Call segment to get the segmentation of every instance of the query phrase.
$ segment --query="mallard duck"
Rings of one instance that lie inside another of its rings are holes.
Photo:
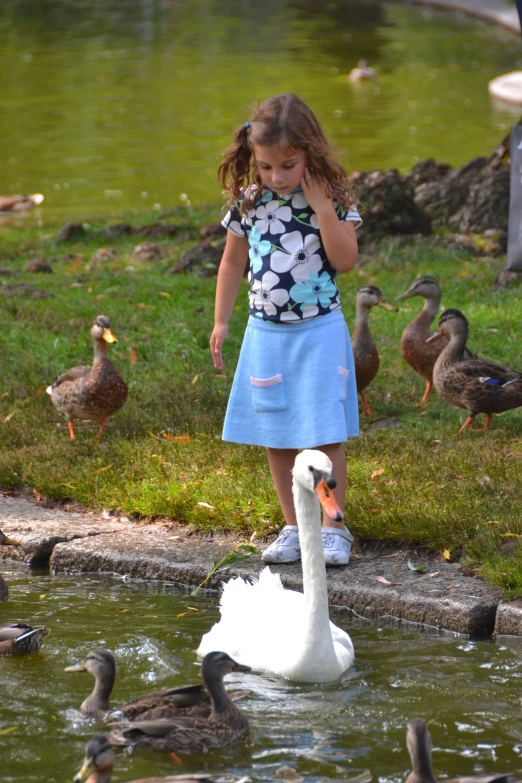
[[[435,388],[440,396],[452,404],[467,410],[469,416],[457,434],[464,432],[471,424],[478,413],[486,413],[485,429],[489,429],[493,413],[499,413],[522,406],[522,373],[505,367],[495,362],[479,359],[466,359],[465,350],[468,333],[468,321],[461,311],[452,308],[444,311],[439,320],[438,331],[428,340],[435,341],[445,336],[449,337],[449,342],[443,350],[435,364],[433,374]]]
[[[377,78],[377,74],[375,70],[369,66],[369,61],[363,58],[359,60],[356,67],[351,70],[348,76],[349,81],[356,82],[366,80],[373,80]]]
[[[200,657],[211,650],[220,649],[255,669],[277,674],[295,681],[318,683],[336,681],[354,662],[354,651],[352,641],[347,633],[330,622],[329,615],[326,573],[321,526],[321,505],[332,520],[341,521],[343,517],[332,491],[336,484],[330,459],[320,450],[305,450],[296,456],[293,471],[293,495],[299,529],[303,576],[303,593],[284,589],[279,575],[264,567],[255,583],[247,582],[240,577],[229,580],[224,586],[220,602],[221,618],[203,637],[198,650]]]
[[[97,420],[101,426],[95,438],[99,439],[102,435],[107,418],[121,408],[127,398],[128,387],[118,371],[108,358],[108,344],[118,342],[111,330],[109,319],[102,315],[96,318],[91,330],[94,350],[93,366],[79,366],[71,369],[62,375],[46,390],[51,396],[53,404],[58,411],[66,415],[71,442],[75,440],[73,419],[78,418],[84,420]]]
[[[50,631],[47,627],[43,626],[34,628],[24,623],[10,623],[6,624],[0,624],[0,655],[18,655],[35,652],[39,651],[44,640]]]
[[[105,716],[109,720],[124,718],[128,720],[144,720],[159,719],[183,714],[187,711],[196,712],[204,717],[210,714],[211,706],[209,694],[203,682],[195,685],[174,688],[146,694],[114,710],[110,706],[110,698],[116,678],[116,662],[111,652],[105,649],[98,649],[88,654],[82,663],[68,667],[64,670],[70,672],[88,672],[95,677],[95,689],[83,702],[80,709],[87,716],[100,718]],[[245,692],[230,694],[234,698],[241,698]]]
[[[210,713],[204,717],[199,714],[186,714],[178,718],[170,719],[124,722],[113,724],[112,743],[126,745],[135,744],[152,747],[158,749],[183,753],[193,753],[215,748],[230,747],[248,740],[250,728],[248,720],[231,699],[224,686],[223,678],[232,671],[245,672],[250,671],[250,667],[239,664],[225,652],[213,651],[204,656],[202,663],[201,674],[210,698],[212,707]]]
[[[39,650],[45,637],[49,634],[49,630],[44,626],[34,628],[24,623],[0,623],[0,656],[5,655],[17,655],[31,652],[35,652]],[[0,530],[0,545],[21,546],[20,542],[8,537]],[[8,596],[8,587],[4,579],[0,575],[0,602],[7,600]]]
[[[416,718],[409,721],[407,725],[406,741],[411,761],[412,771],[408,774],[405,783],[437,783],[432,771],[432,747],[431,736],[424,719]],[[489,775],[463,776],[444,781],[444,783],[507,783],[512,776],[508,774],[494,774]]]
[[[356,313],[355,324],[351,340],[354,359],[357,390],[361,397],[363,404],[361,415],[375,413],[369,406],[364,390],[371,382],[377,374],[380,362],[379,355],[368,324],[371,307],[378,306],[396,313],[399,309],[386,301],[381,290],[373,284],[369,284],[360,288],[356,296]]]
[[[400,351],[403,358],[413,370],[426,379],[426,387],[422,398],[418,404],[423,405],[427,401],[433,386],[433,368],[437,359],[448,341],[447,338],[435,343],[426,343],[433,333],[430,327],[439,310],[442,296],[440,287],[436,279],[431,276],[422,276],[414,281],[405,293],[397,297],[393,301],[402,301],[417,296],[422,296],[426,300],[421,311],[404,330],[401,338]],[[477,358],[470,351],[466,349],[466,358]]]
[[[43,202],[44,198],[43,194],[35,193],[36,194],[23,195],[0,196],[0,212],[19,212],[29,210]]]
[[[105,737],[96,737],[85,744],[85,755],[82,767],[74,777],[74,783],[110,783],[115,762],[115,756],[113,748],[109,740]],[[162,777],[155,777],[129,781],[129,783],[204,783],[215,780],[215,776],[206,774],[188,774]],[[249,779],[245,777],[240,779],[235,783],[245,783]]]

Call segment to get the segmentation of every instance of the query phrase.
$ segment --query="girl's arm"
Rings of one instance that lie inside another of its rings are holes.
[[[358,247],[353,221],[340,222],[336,213],[331,199],[327,194],[323,185],[306,169],[301,183],[308,202],[317,215],[322,242],[329,262],[339,273],[347,272],[352,268],[357,257]]]
[[[218,272],[215,305],[214,328],[210,340],[210,347],[214,364],[217,369],[223,369],[222,345],[228,333],[228,325],[239,289],[245,268],[248,250],[248,241],[246,237],[238,237],[229,231],[227,236],[225,249],[220,264]]]

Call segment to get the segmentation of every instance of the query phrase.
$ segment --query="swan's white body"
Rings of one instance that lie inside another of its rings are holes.
[[[304,682],[324,682],[335,681],[352,665],[354,658],[353,646],[349,635],[329,621],[326,575],[321,528],[321,507],[315,492],[312,468],[323,471],[331,476],[331,462],[323,453],[315,450],[306,450],[297,456],[293,473],[293,493],[299,528],[303,574],[303,593],[285,589],[278,574],[273,573],[267,568],[262,570],[257,581],[247,582],[239,577],[225,583],[220,604],[221,618],[202,639],[198,651],[200,657],[215,649],[226,652],[237,661],[258,670],[276,673],[289,679]]]

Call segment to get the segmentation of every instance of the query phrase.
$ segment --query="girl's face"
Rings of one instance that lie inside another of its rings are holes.
[[[294,149],[277,145],[270,146],[254,145],[253,150],[256,163],[263,184],[270,189],[282,195],[288,195],[296,188],[301,185],[301,181],[304,175],[304,170],[306,166],[306,156],[304,151],[300,149]]]

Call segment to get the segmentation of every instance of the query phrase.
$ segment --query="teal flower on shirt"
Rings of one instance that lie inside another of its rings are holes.
[[[311,272],[308,279],[305,281],[296,283],[289,291],[291,300],[303,305],[315,305],[319,302],[321,307],[325,308],[329,306],[337,291],[336,287],[328,273],[324,272],[320,275],[316,272]]]
[[[261,240],[261,233],[258,227],[254,226],[248,235],[248,241],[250,246],[249,251],[249,258],[251,263],[251,267],[254,274],[261,270],[262,266],[262,258],[270,253],[271,246],[271,242],[266,240]]]

